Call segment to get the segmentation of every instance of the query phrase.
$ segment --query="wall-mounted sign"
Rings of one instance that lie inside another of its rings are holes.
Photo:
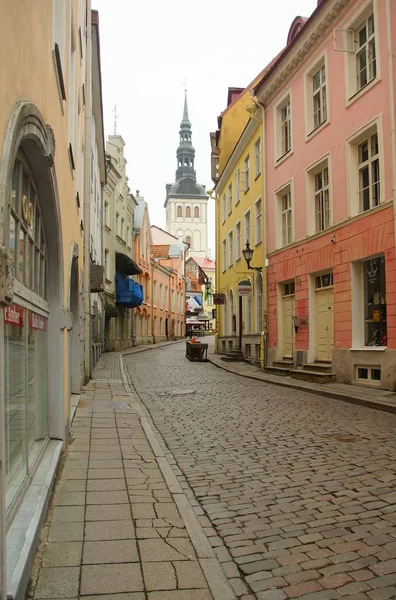
[[[31,311],[29,311],[29,324],[32,329],[37,329],[41,331],[46,331],[47,319],[41,315],[38,314]]]
[[[13,305],[5,307],[4,312],[4,323],[12,325],[18,327],[23,327],[24,321],[24,308],[14,304]]]
[[[238,284],[238,295],[246,297],[250,297],[252,294],[252,286],[251,281],[247,280],[243,280],[245,281],[240,281]]]
[[[225,303],[225,294],[221,293],[214,293],[213,296],[213,301],[214,305],[224,305]]]

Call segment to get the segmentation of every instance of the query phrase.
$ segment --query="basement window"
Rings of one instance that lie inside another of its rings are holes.
[[[381,368],[377,367],[363,366],[356,366],[356,380],[361,383],[365,383],[374,385],[378,385],[381,381]]]

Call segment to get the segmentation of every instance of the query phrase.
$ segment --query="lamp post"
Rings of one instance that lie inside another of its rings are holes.
[[[253,256],[254,250],[250,248],[250,244],[247,240],[245,248],[242,252],[245,260],[247,264],[247,268],[250,270],[254,270],[260,272],[262,271],[262,267],[252,267],[250,264],[252,260]]]

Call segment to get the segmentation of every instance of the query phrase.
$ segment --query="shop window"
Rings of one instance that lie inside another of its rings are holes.
[[[365,310],[365,346],[387,346],[387,321],[386,298],[385,263],[384,256],[372,259],[363,262],[364,276]]]

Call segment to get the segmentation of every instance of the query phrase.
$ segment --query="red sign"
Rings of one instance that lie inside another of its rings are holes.
[[[31,328],[33,329],[37,329],[43,331],[47,330],[46,329],[47,319],[44,317],[38,314],[31,311],[29,311],[29,323]]]
[[[24,321],[24,308],[13,304],[13,305],[5,307],[4,312],[4,323],[10,324],[19,327],[23,327]]]

